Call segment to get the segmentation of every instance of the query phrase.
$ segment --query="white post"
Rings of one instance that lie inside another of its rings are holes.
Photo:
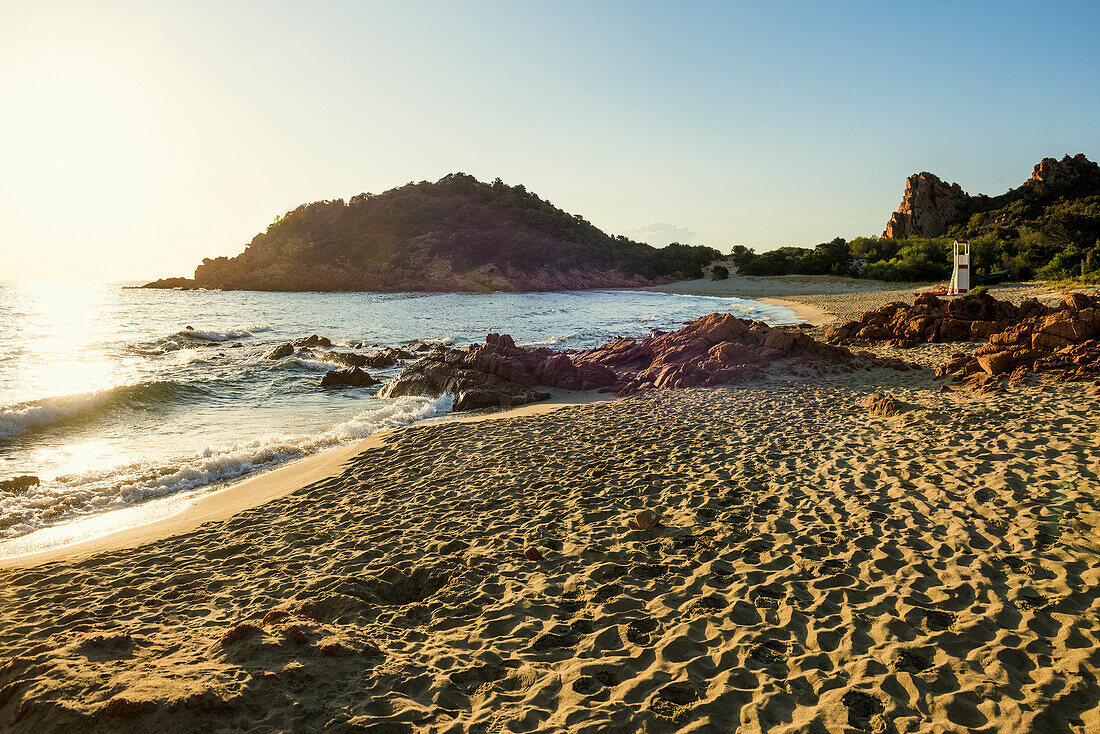
[[[969,290],[969,277],[970,249],[968,241],[960,242],[954,241],[954,266],[949,294],[954,295],[966,294]]]

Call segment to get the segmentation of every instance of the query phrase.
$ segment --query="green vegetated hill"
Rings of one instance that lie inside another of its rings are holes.
[[[839,238],[813,248],[785,247],[758,255],[743,247],[735,248],[731,257],[743,275],[814,274],[854,275],[892,281],[922,281],[942,279],[950,276],[952,242],[956,240],[970,240],[973,267],[978,276],[1007,269],[1015,281],[1033,278],[1056,279],[1075,277],[1100,281],[1100,166],[1080,154],[1059,160],[1047,157],[1036,166],[1028,182],[999,196],[968,195],[956,184],[948,185],[929,172],[909,177],[902,203],[881,237],[859,237],[849,241]]]
[[[564,212],[521,186],[507,186],[498,179],[489,185],[459,172],[435,182],[412,183],[377,195],[364,193],[347,200],[308,203],[278,218],[236,257],[204,259],[192,279],[172,278],[154,282],[146,287],[196,287],[244,290],[307,291],[425,291],[558,290],[642,285],[679,278],[702,277],[702,268],[721,255],[710,247],[671,244],[663,249],[605,233],[580,216]]]

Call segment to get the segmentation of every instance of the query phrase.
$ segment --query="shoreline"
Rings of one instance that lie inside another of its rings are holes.
[[[333,447],[194,497],[163,498],[152,509],[142,504],[39,530],[0,545],[0,571],[86,557],[102,552],[131,548],[190,531],[207,522],[218,521],[279,498],[311,483],[335,478],[360,453],[382,445],[398,432],[414,426],[445,422],[469,422],[542,413],[566,406],[613,399],[602,395],[551,389],[551,400],[498,412],[443,416],[380,432],[349,444]],[[893,284],[827,276],[783,276],[749,277],[734,275],[722,282],[703,279],[676,282],[642,289],[673,294],[744,298],[791,309],[799,319],[815,329],[849,319],[889,301],[911,296],[912,284]],[[1019,301],[1026,297],[1052,298],[1059,295],[1040,282],[996,287],[994,294]],[[904,286],[890,291],[885,286]]]
[[[192,498],[175,498],[183,505],[166,515],[156,513],[146,520],[66,541],[49,544],[49,536],[71,537],[73,527],[87,523],[94,526],[119,517],[117,513],[138,514],[146,506],[140,505],[37,531],[10,541],[13,546],[27,545],[26,552],[0,557],[0,571],[22,569],[57,562],[75,562],[96,554],[133,548],[190,532],[206,523],[224,520],[244,511],[278,499],[316,482],[337,478],[354,459],[365,451],[383,446],[402,431],[419,426],[443,423],[469,423],[541,414],[565,407],[615,399],[595,392],[547,389],[552,395],[551,399],[500,411],[436,417],[401,427],[381,431],[346,445],[333,447]],[[37,540],[44,540],[46,547],[41,547]]]

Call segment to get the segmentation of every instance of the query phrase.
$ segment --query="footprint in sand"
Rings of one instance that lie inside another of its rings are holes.
[[[715,594],[711,594],[702,597],[690,603],[685,611],[694,616],[703,616],[712,614],[726,609],[729,605],[728,601],[722,596]]]
[[[704,585],[715,587],[724,587],[729,585],[737,575],[731,566],[723,565],[713,565],[704,579]]]
[[[652,618],[646,617],[630,621],[626,626],[623,636],[627,642],[637,645],[643,646],[648,645],[652,641],[653,635],[659,627],[658,621]]]
[[[922,655],[912,651],[906,650],[901,650],[895,664],[895,670],[916,674],[924,671],[931,667],[931,662]]]
[[[653,714],[659,718],[679,723],[687,719],[692,706],[699,698],[697,691],[691,684],[684,682],[669,685],[657,692],[650,701],[648,708]]]
[[[1032,575],[1034,572],[1034,568],[1031,564],[1016,556],[1008,556],[1004,558],[1005,565],[1015,572],[1026,575]]]
[[[664,575],[668,572],[668,567],[663,564],[634,564],[630,570],[630,575],[635,578],[641,580],[652,580]]]
[[[579,643],[580,635],[572,627],[560,624],[536,637],[531,644],[531,650],[547,651],[573,647]]]
[[[1016,601],[1017,606],[1021,609],[1026,610],[1042,610],[1053,605],[1056,600],[1046,596],[1034,589],[1028,588],[1020,590],[1020,594]]]
[[[749,649],[748,656],[752,659],[767,665],[781,664],[785,663],[789,648],[787,643],[779,640],[768,640],[764,642],[754,645]]]
[[[1045,550],[1057,544],[1060,536],[1055,533],[1041,531],[1036,534],[1034,541],[1034,546],[1035,550]]]
[[[945,631],[952,628],[956,622],[957,616],[953,613],[945,610],[930,608],[923,609],[924,615],[923,623],[929,631]]]
[[[583,598],[579,598],[574,595],[563,595],[559,602],[560,616],[565,617],[571,617],[577,612],[586,606],[586,602]]]
[[[602,603],[614,598],[624,593],[624,588],[621,584],[615,583],[609,583],[603,585],[597,589],[593,596],[593,600],[598,603]]]
[[[471,694],[486,684],[501,680],[507,675],[507,669],[503,666],[498,666],[486,664],[450,674],[449,679],[453,686],[465,694]]]
[[[785,597],[785,592],[782,587],[775,585],[760,586],[756,589],[756,593],[753,599],[753,603],[759,608],[765,607],[770,608],[778,607],[780,601]]]
[[[575,692],[585,696],[594,694],[605,688],[610,688],[616,686],[620,681],[619,677],[615,672],[608,670],[599,670],[590,675],[584,675],[580,677],[572,684],[572,688]]]
[[[842,701],[848,711],[848,725],[859,731],[873,731],[882,729],[880,720],[884,710],[884,706],[879,698],[861,691],[851,690],[843,694]]]

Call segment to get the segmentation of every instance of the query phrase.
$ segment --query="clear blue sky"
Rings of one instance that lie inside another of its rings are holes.
[[[997,194],[1024,181],[1041,157],[1100,152],[1100,3],[820,2],[718,3],[323,2],[33,3],[0,0],[0,277],[146,277],[189,274],[202,257],[236,253],[277,215],[308,201],[374,192],[456,171],[518,183],[608,231],[666,243],[672,237],[727,249],[740,242],[760,250],[881,232],[911,173],[927,169],[974,192]]]

